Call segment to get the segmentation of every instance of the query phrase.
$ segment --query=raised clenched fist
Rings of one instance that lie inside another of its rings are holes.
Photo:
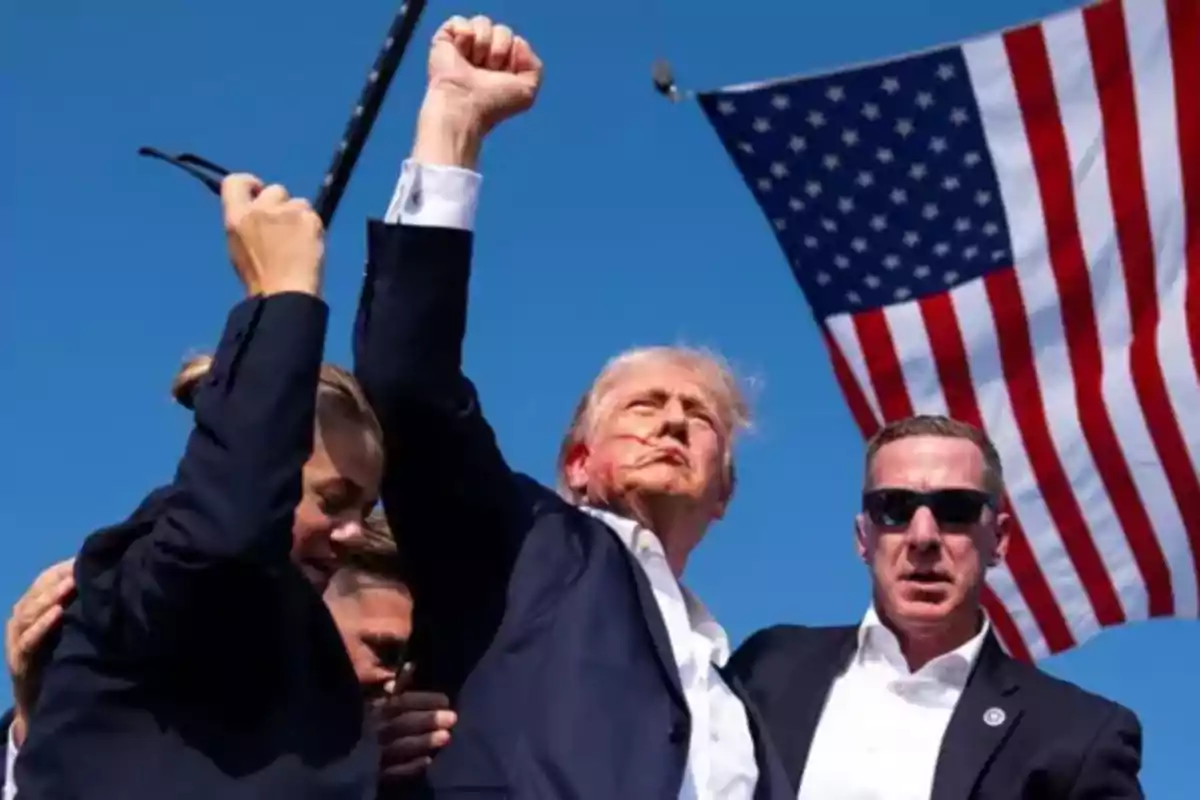
[[[429,58],[429,92],[449,97],[463,107],[484,134],[506,119],[527,110],[534,102],[541,82],[542,64],[526,40],[516,34],[507,26],[495,24],[486,17],[477,16],[469,20],[456,16],[444,23],[434,36]]]
[[[291,198],[285,188],[279,185],[265,186],[255,175],[235,174],[224,179],[221,186],[225,226],[230,257],[236,272],[250,295],[270,295],[285,292],[298,292],[319,296],[324,253],[324,229],[320,218],[306,200]]]

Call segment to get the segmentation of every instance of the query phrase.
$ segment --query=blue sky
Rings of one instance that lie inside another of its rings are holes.
[[[670,105],[651,90],[648,64],[665,53],[684,86],[701,89],[838,66],[950,41],[1065,8],[1062,0],[840,0],[836,2],[612,0],[606,3],[480,0],[468,7],[431,2],[329,236],[326,295],[334,310],[327,356],[346,363],[363,258],[364,217],[382,214],[407,148],[424,79],[424,46],[439,21],[451,13],[485,13],[510,23],[533,43],[547,65],[545,87],[534,112],[500,130],[487,145],[466,363],[512,463],[548,481],[559,436],[578,395],[606,357],[630,345],[679,341],[718,347],[755,382],[758,428],[740,450],[740,496],[690,564],[688,581],[737,640],[772,622],[845,623],[859,619],[867,599],[866,575],[853,553],[851,522],[859,489],[861,442],[840,395],[804,300],[758,209],[695,104]],[[214,0],[168,3],[13,0],[0,9],[0,90],[8,110],[1,138],[6,164],[0,234],[0,373],[7,377],[0,401],[6,444],[2,480],[7,546],[0,568],[0,603],[13,602],[40,568],[73,552],[87,531],[123,517],[148,489],[170,477],[190,420],[168,400],[169,382],[183,355],[212,348],[239,289],[226,260],[215,198],[172,168],[134,156],[139,145],[195,151],[231,168],[252,170],[303,194],[313,193],[396,6],[395,0]],[[1146,726],[1144,782],[1150,797],[1188,797],[1200,698],[1195,682],[1200,636],[1196,621],[1162,621],[1113,630],[1043,665],[1052,672],[1131,706]]]

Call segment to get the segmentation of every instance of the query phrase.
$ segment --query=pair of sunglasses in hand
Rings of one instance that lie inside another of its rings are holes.
[[[208,189],[219,196],[221,192],[221,181],[231,173],[231,171],[199,156],[189,153],[172,155],[151,147],[141,147],[138,151],[139,155],[158,159],[175,166],[201,181]]]

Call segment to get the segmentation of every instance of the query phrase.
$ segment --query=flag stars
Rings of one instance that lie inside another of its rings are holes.
[[[874,184],[874,175],[869,171],[860,171],[856,179],[858,185],[864,188],[869,187]]]
[[[853,129],[845,129],[842,133],[841,137],[842,143],[848,147],[853,147],[859,143],[859,135],[857,131]]]
[[[929,173],[925,163],[917,162],[912,164],[908,173],[913,180],[922,180]]]
[[[1007,254],[1005,250],[1001,249],[991,251],[991,258],[993,262],[998,262],[1005,258]]]
[[[846,297],[847,301],[851,303],[856,305],[861,304],[862,301],[860,296],[857,292],[853,291],[846,292]]]
[[[783,218],[776,218],[772,221],[776,230],[781,232],[787,229],[787,220]]]
[[[949,115],[949,121],[956,126],[960,126],[967,123],[970,119],[969,115],[965,109],[956,107],[957,108],[952,109]]]
[[[897,121],[894,129],[897,134],[906,138],[914,132],[915,128],[913,121],[910,119],[902,118]]]
[[[757,180],[757,188],[762,192],[770,192],[773,187],[773,182],[768,178],[764,177]]]
[[[833,262],[837,268],[844,270],[849,268],[850,264],[849,258],[842,254],[838,254],[834,256]]]
[[[838,226],[836,221],[826,217],[822,217],[820,221],[821,226],[828,232],[832,233],[838,231]]]
[[[787,110],[791,104],[790,98],[784,94],[774,94],[771,99],[771,105],[776,109],[782,111]]]
[[[959,233],[967,233],[972,227],[970,219],[965,217],[960,217],[955,220],[954,227],[955,231]]]
[[[901,286],[897,288],[894,292],[894,297],[898,300],[904,300],[908,299],[911,295],[911,291],[906,287]]]
[[[991,237],[996,235],[999,231],[999,226],[993,222],[988,222],[983,225],[981,229],[984,235]]]
[[[770,171],[773,176],[778,179],[782,179],[788,176],[790,172],[787,166],[782,162],[773,162],[770,166]]]
[[[818,249],[819,243],[816,237],[809,235],[804,238],[803,242],[805,246],[810,249]]]
[[[838,209],[844,214],[849,214],[854,210],[855,206],[854,200],[850,197],[841,197],[838,201]]]
[[[982,162],[982,155],[976,151],[969,151],[963,155],[963,163],[968,167],[973,167]]]
[[[972,260],[978,255],[979,251],[978,247],[972,245],[965,248],[962,253],[963,258],[968,261]]]
[[[789,199],[788,204],[790,209],[795,212],[799,212],[805,209],[805,203],[797,198],[793,197]]]
[[[893,76],[883,77],[880,87],[881,90],[891,95],[893,95],[900,90],[900,84],[899,79]]]
[[[927,203],[923,205],[921,213],[923,218],[931,221],[935,219],[939,216],[939,207],[934,203]]]
[[[923,110],[929,109],[934,103],[934,99],[932,93],[926,91],[917,93],[915,100],[916,105]]]
[[[754,155],[754,150],[753,145],[747,142],[740,142],[738,145],[739,150],[749,155]]]
[[[866,240],[862,237],[855,237],[851,242],[851,249],[860,254],[867,251],[868,247]]]
[[[872,274],[869,274],[864,277],[863,282],[868,288],[876,289],[881,285],[881,280],[876,276]]]
[[[837,169],[841,164],[840,159],[837,155],[832,153],[824,156],[822,162],[826,170],[833,171]]]
[[[956,70],[953,64],[949,63],[942,63],[937,67],[936,74],[939,79],[943,81],[948,81],[952,79],[956,76]]]
[[[942,188],[948,191],[954,191],[961,187],[960,181],[958,177],[954,175],[947,175],[942,182]]]
[[[799,153],[803,151],[807,148],[807,143],[804,137],[794,135],[789,138],[788,147],[795,153]]]
[[[727,116],[734,114],[737,110],[735,104],[729,100],[720,100],[717,105],[717,109],[720,114]]]
[[[871,217],[869,224],[872,229],[877,232],[881,232],[889,226],[885,215],[878,214]]]
[[[950,245],[945,242],[937,242],[933,249],[934,254],[940,257],[946,256],[950,251]]]
[[[920,235],[915,231],[906,231],[903,236],[902,240],[905,245],[911,248],[916,246],[920,241]]]
[[[984,190],[980,190],[975,193],[974,197],[976,204],[982,207],[987,206],[990,202],[992,196],[990,192]]]
[[[902,205],[906,203],[908,199],[907,193],[904,189],[896,188],[890,192],[889,196],[892,203],[898,205]]]
[[[958,279],[958,273],[952,270],[945,273],[944,272],[943,279],[944,282],[949,285],[955,283]]]
[[[758,133],[765,133],[771,130],[771,125],[769,120],[763,117],[756,117],[752,123],[752,129]]]
[[[837,85],[833,85],[828,88],[826,92],[826,96],[829,101],[836,103],[842,102],[846,97],[844,87]]]
[[[948,147],[946,139],[944,137],[936,136],[930,139],[928,147],[930,151],[936,154],[940,154],[946,151]]]
[[[832,279],[830,275],[823,271],[821,271],[816,274],[815,279],[818,284],[823,286],[829,284]]]
[[[811,198],[815,198],[821,195],[822,191],[822,186],[820,182],[814,180],[810,180],[805,185],[805,191]]]
[[[888,148],[879,148],[876,152],[876,157],[879,162],[884,164],[891,163],[894,159],[894,154],[892,150]]]
[[[827,121],[825,116],[822,112],[815,110],[808,113],[806,118],[810,126],[816,129],[823,127]]]
[[[881,115],[879,107],[877,104],[868,102],[863,105],[861,109],[861,113],[863,117],[871,121],[874,121],[879,119]]]
[[[931,270],[929,266],[923,264],[917,266],[913,271],[913,275],[918,279],[925,279],[931,274]]]
[[[885,269],[894,270],[898,268],[901,264],[901,259],[896,254],[887,254],[882,260],[882,264]]]

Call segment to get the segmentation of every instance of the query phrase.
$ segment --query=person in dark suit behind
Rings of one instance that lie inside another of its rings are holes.
[[[950,800],[993,798],[1115,799],[1140,797],[1141,729],[1132,711],[1011,658],[1004,652],[981,609],[980,598],[986,567],[1000,564],[1008,544],[1010,517],[1003,509],[1004,484],[998,453],[982,430],[944,417],[918,416],[887,425],[868,443],[862,513],[856,518],[856,547],[871,574],[873,602],[860,625],[839,627],[777,626],[756,632],[734,654],[730,668],[745,682],[782,754],[800,799],[887,798]]]
[[[247,175],[235,175],[222,182],[222,195],[230,255],[249,297],[232,310],[214,357],[185,371],[175,393],[194,403],[195,425],[172,483],[150,494],[127,521],[89,536],[75,560],[75,598],[68,604],[14,770],[21,800],[163,800],[264,798],[360,800],[373,797],[380,752],[373,732],[365,724],[361,695],[345,650],[320,593],[333,567],[332,540],[352,535],[375,502],[382,461],[378,424],[350,375],[321,363],[329,309],[319,297],[324,230],[309,204]]]
[[[429,58],[430,85],[418,121],[416,143],[385,221],[370,225],[368,273],[356,329],[356,371],[382,422],[389,455],[381,494],[392,527],[402,530],[417,606],[411,648],[417,687],[450,694],[459,720],[427,772],[422,796],[655,800],[681,797],[782,798],[793,794],[754,713],[721,668],[729,653],[724,631],[680,581],[688,556],[724,511],[733,491],[732,439],[747,415],[737,384],[718,358],[683,348],[648,348],[627,353],[608,364],[581,403],[562,448],[559,494],[509,469],[461,365],[479,150],[483,133],[533,103],[542,67],[526,42],[507,28],[478,17],[452,19],[437,31]]]

